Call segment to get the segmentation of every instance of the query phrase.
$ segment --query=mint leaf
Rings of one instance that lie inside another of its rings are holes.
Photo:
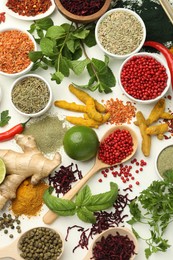
[[[60,38],[65,37],[65,31],[63,27],[61,26],[53,26],[49,27],[47,31],[45,36],[49,38],[56,39],[56,40],[58,39],[62,39]]]
[[[6,111],[2,111],[0,115],[0,127],[2,127],[8,124],[8,123],[11,118],[11,116],[9,116],[9,110],[4,110]]]
[[[71,216],[75,214],[76,212],[76,206],[74,202],[73,201],[59,198],[56,197],[51,195],[52,191],[53,191],[51,187],[44,192],[43,197],[44,202],[49,208],[50,209],[54,212],[61,216]]]
[[[88,185],[86,185],[83,189],[79,191],[76,197],[76,198],[75,202],[78,207],[85,206],[89,204],[91,200],[91,191]]]
[[[80,219],[84,222],[89,223],[95,223],[96,221],[96,219],[93,213],[92,212],[85,208],[79,208],[77,211],[77,215],[79,219]]]
[[[40,19],[35,22],[36,28],[39,28],[43,30],[46,30],[54,24],[52,19],[49,17],[45,17],[47,18]],[[32,28],[32,25],[31,26]]]
[[[90,62],[89,59],[84,59],[86,60],[77,61],[79,60],[73,61],[68,61],[68,64],[69,66],[73,71],[76,75],[80,75],[83,71],[88,63]]]
[[[55,55],[54,50],[55,46],[55,42],[53,40],[46,38],[42,38],[40,42],[40,47],[43,54],[49,57],[53,56]]]
[[[35,62],[43,57],[43,55],[41,51],[33,51],[29,52],[29,57],[32,62]]]
[[[62,81],[64,77],[64,75],[59,71],[58,71],[53,74],[52,75],[51,80],[55,80],[57,84],[60,84]]]

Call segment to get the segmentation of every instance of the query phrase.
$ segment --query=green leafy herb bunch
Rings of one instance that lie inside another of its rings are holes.
[[[109,59],[106,55],[104,61],[97,59],[88,57],[84,46],[92,47],[96,44],[94,32],[95,28],[95,24],[90,24],[77,26],[76,24],[72,23],[70,24],[66,23],[59,25],[54,25],[52,19],[48,17],[35,21],[30,27],[29,32],[34,35],[36,42],[40,45],[40,50],[30,52],[29,55],[30,58],[34,63],[32,70],[36,70],[37,68],[48,69],[48,67],[52,67],[56,70],[51,76],[51,80],[55,80],[58,85],[63,81],[64,77],[69,77],[71,71],[73,71],[75,75],[79,75],[83,72],[86,67],[89,75],[89,79],[86,85],[79,86],[79,87],[88,89],[92,91],[98,90],[100,92],[108,93],[112,92],[111,88],[115,86],[116,82],[115,77],[112,70],[108,67]],[[83,54],[86,56],[82,59]]]

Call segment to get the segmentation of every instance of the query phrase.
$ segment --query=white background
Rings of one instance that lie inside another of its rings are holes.
[[[159,150],[165,146],[172,143],[172,139],[160,141],[155,137],[152,138],[151,154],[149,158],[145,158],[141,152],[141,137],[138,129],[132,122],[131,126],[137,134],[139,143],[138,149],[135,156],[138,160],[144,159],[147,163],[147,165],[141,173],[135,176],[140,183],[138,187],[133,181],[132,183],[134,187],[131,196],[133,198],[140,193],[143,189],[147,188],[152,181],[159,179],[155,170],[155,159]],[[72,82],[83,84],[87,82],[88,76],[83,74],[81,77],[77,77],[71,74],[69,78],[64,79],[61,85],[57,85],[56,83],[51,81],[50,71],[38,70],[34,72],[46,78],[51,85],[53,92],[54,101],[56,100],[65,99],[70,102],[74,101],[80,103],[77,98],[69,92],[68,85]],[[3,128],[4,131],[17,124],[26,120],[26,118],[21,116],[15,112],[10,103],[10,98],[9,94],[11,85],[14,79],[0,76],[0,87],[2,94],[0,104],[0,113],[8,108],[11,119],[8,125]],[[86,249],[77,249],[74,254],[72,251],[77,244],[79,239],[80,233],[74,229],[70,233],[68,240],[65,244],[65,250],[61,260],[81,260],[86,255],[87,251]],[[115,181],[118,183],[120,190],[127,187],[127,184],[123,184],[118,178],[114,179],[110,173],[107,178],[102,178],[103,182],[99,184],[98,179],[102,177],[101,173],[99,171],[88,183],[93,193],[98,193],[108,191],[110,181]],[[65,239],[67,228],[69,226],[77,225],[90,228],[92,226],[81,221],[76,217],[59,217],[51,226],[61,232]],[[28,217],[21,217],[22,227],[23,232],[33,227],[41,226],[45,226],[42,220],[43,215],[47,212],[47,207],[45,206],[38,217],[26,218]],[[128,100],[122,93],[117,83],[113,89],[113,93],[108,94],[93,92],[88,93],[99,101],[103,99],[106,101],[112,98],[118,98],[124,101],[124,102]],[[25,21],[14,18],[6,14],[6,22],[0,24],[0,29],[9,26],[14,26],[17,28],[22,28],[28,30],[32,21]],[[173,246],[165,253],[161,253],[153,254],[150,258],[150,260],[160,260],[165,259],[169,260],[173,259]],[[104,55],[96,45],[95,47],[88,49],[87,47],[87,52],[90,58],[94,57],[95,58],[104,59]],[[51,16],[55,25],[59,25],[65,22],[69,22],[56,9]],[[94,164],[94,159],[89,162],[76,162],[83,175],[89,171]],[[74,113],[56,108],[53,105],[49,112],[61,117],[69,114],[74,115]],[[0,143],[0,149],[9,149],[19,150],[19,147],[15,144],[14,140],[2,143]],[[146,248],[146,244],[139,239],[139,253],[135,260],[145,260],[144,248]],[[0,231],[0,251],[3,246],[11,245],[10,244],[12,240],[8,238],[8,236],[3,234],[3,231]],[[110,58],[110,66],[117,78],[121,62]],[[142,105],[136,104],[137,110],[141,110],[146,118],[154,105]],[[67,166],[73,161],[69,159],[61,148],[60,152],[62,157],[62,165]],[[173,225],[170,225],[165,235],[171,245],[173,241],[172,231]],[[96,130],[96,131],[100,139],[105,131],[111,127],[111,125],[105,125]],[[144,237],[149,233],[146,227],[138,226],[137,229]],[[166,99],[166,108],[171,108],[173,111],[173,101]],[[4,12],[3,5],[4,1],[0,0],[0,12]],[[168,94],[172,94],[171,87]],[[15,233],[15,238],[17,238],[19,234]],[[8,212],[8,207],[6,207],[5,212]],[[125,226],[129,227],[129,225],[125,223]]]

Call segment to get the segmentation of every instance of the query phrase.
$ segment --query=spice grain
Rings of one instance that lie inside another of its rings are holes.
[[[116,98],[115,101],[112,97],[109,101],[108,99],[105,104],[107,112],[111,113],[110,114],[110,118],[109,116],[108,122],[112,124],[121,124],[125,123],[130,124],[133,117],[135,117],[135,115],[136,107],[131,103],[133,102],[127,101],[126,104],[123,104],[123,101]]]
[[[0,70],[5,73],[12,74],[20,72],[25,69],[30,65],[31,61],[28,56],[29,52],[34,50],[34,44],[27,34],[24,32],[17,30],[9,30],[1,32],[0,33]]]
[[[107,51],[113,54],[121,55],[125,55],[130,53],[134,51],[140,44],[143,38],[144,32],[141,24],[136,17],[132,14],[125,11],[118,11],[108,14],[101,22],[98,28],[98,38],[100,42]]]
[[[52,4],[51,0],[27,0],[23,1],[15,0],[8,0],[6,4],[7,7],[14,12],[20,14],[18,15],[27,16],[33,16],[44,13],[47,11]]]
[[[28,114],[33,114],[38,112],[45,108],[49,100],[50,94],[49,90],[46,83],[42,80],[40,78],[34,77],[27,77],[16,83],[12,90],[12,101],[13,103],[16,107],[18,109],[22,112]]]

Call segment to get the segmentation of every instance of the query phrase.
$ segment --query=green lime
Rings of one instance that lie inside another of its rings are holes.
[[[72,126],[65,134],[63,140],[64,149],[67,155],[71,158],[75,160],[82,161],[86,161],[96,156],[97,150],[98,152],[99,142],[98,137],[95,131],[89,127],[83,126]]]
[[[6,168],[3,160],[0,158],[0,185],[2,183],[5,177],[6,173]]]

